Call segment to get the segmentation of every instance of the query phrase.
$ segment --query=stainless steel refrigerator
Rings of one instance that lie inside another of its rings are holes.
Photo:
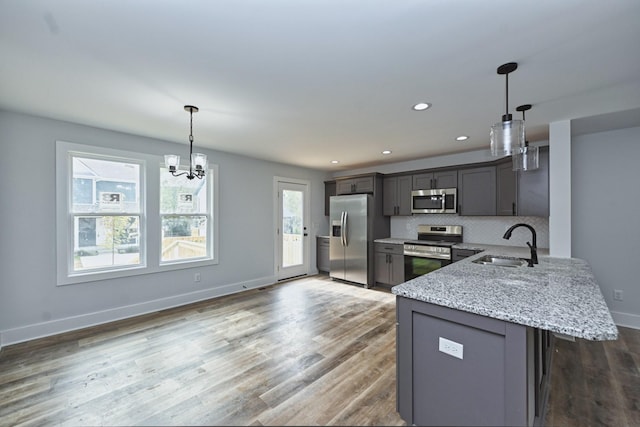
[[[363,284],[368,288],[375,284],[373,276],[373,224],[374,220],[373,209],[373,196],[366,194],[330,196],[330,229],[329,233],[330,239],[330,276],[335,279]]]

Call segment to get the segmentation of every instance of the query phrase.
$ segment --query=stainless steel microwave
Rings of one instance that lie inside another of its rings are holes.
[[[445,189],[412,190],[411,196],[411,213],[422,213],[426,214],[433,213],[457,213],[457,188],[447,188]]]

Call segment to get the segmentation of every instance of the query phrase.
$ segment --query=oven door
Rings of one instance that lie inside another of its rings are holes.
[[[404,255],[405,272],[404,279],[407,281],[436,270],[446,265],[452,264],[450,259],[440,259],[416,256],[408,255]]]

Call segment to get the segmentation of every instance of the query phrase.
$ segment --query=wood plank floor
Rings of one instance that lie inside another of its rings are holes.
[[[619,339],[615,341],[596,342],[581,340],[570,342],[556,339],[551,370],[551,385],[547,412],[545,420],[547,426],[602,426],[631,427],[640,426],[640,330],[619,327]]]
[[[395,296],[381,288],[369,289],[329,280],[326,276],[314,276],[243,293],[7,347],[0,354],[0,425],[364,425],[404,425],[395,410]]]
[[[368,289],[329,280],[326,276],[314,276],[242,293],[4,348],[0,353],[0,425],[405,425],[395,410],[395,297],[383,288]],[[621,340],[605,343],[557,341],[552,368],[552,385],[546,424],[551,426],[640,425],[640,331],[620,328]]]

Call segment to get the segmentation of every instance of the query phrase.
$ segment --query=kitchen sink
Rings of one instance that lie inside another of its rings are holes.
[[[519,267],[526,266],[529,262],[525,259],[521,258],[501,256],[490,255],[486,255],[482,257],[472,261],[473,262],[478,264],[487,265],[492,265],[508,267]]]

